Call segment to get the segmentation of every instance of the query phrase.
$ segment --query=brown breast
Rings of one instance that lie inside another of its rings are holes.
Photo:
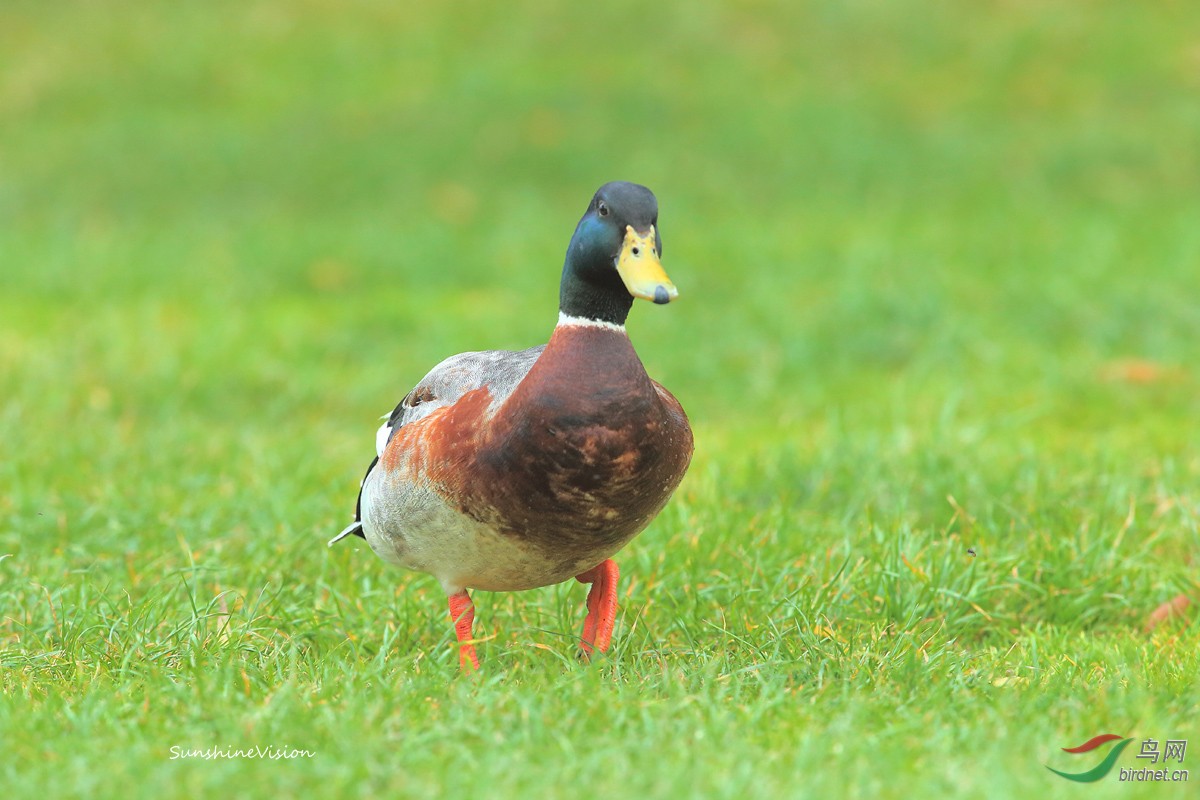
[[[506,534],[522,537],[534,545],[561,554],[565,563],[581,553],[614,551],[643,529],[665,504],[685,474],[694,446],[688,420],[676,398],[648,377],[628,338],[621,332],[592,327],[567,326],[557,328],[543,355],[490,422],[484,412],[491,399],[485,389],[470,393],[431,422],[439,431],[425,438],[424,468],[439,492],[464,513]]]

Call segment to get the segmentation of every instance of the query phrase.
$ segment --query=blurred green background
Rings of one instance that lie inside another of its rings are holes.
[[[339,708],[349,732],[384,728],[383,746],[409,741],[386,720],[388,701],[325,693],[331,669],[403,682],[389,658],[429,650],[443,668],[394,703],[419,728],[424,693],[455,690],[468,705],[503,701],[455,689],[439,593],[428,579],[391,572],[362,548],[322,549],[349,516],[376,422],[439,359],[462,350],[526,347],[545,340],[556,319],[557,280],[569,235],[597,185],[617,178],[647,184],[659,195],[665,266],[682,293],[679,304],[634,307],[629,331],[651,374],[681,398],[697,431],[697,457],[677,503],[629,550],[630,604],[669,620],[629,655],[641,680],[658,674],[657,648],[729,659],[676,664],[706,707],[711,680],[742,681],[763,647],[776,647],[778,687],[823,687],[824,675],[879,690],[855,647],[815,659],[813,633],[855,623],[870,642],[951,615],[938,637],[971,675],[1029,680],[1049,693],[1036,743],[1001,729],[1029,702],[953,709],[965,734],[1000,737],[954,773],[929,766],[954,743],[913,738],[922,718],[904,716],[929,680],[917,637],[886,712],[837,726],[821,694],[801,716],[772,718],[789,742],[811,735],[806,759],[759,739],[699,751],[772,766],[755,775],[730,767],[709,796],[791,786],[788,776],[830,757],[813,743],[859,738],[853,776],[874,759],[867,727],[893,745],[894,778],[853,782],[864,794],[1047,791],[1038,757],[1098,732],[1069,725],[1119,686],[1149,686],[1086,724],[1161,723],[1161,739],[1193,724],[1196,625],[1147,649],[1136,628],[1157,603],[1194,588],[1200,398],[1200,7],[1188,2],[745,2],[713,3],[59,2],[5,1],[0,8],[0,451],[0,646],[8,651],[9,729],[41,732],[14,742],[8,779],[104,793],[121,786],[92,772],[101,733],[156,787],[228,788],[237,768],[271,780],[263,763],[171,773],[160,751],[191,733],[250,729],[242,697],[216,678],[214,707],[178,688],[218,659],[252,706],[292,686],[278,731],[301,731],[318,704]],[[674,757],[640,763],[633,746],[669,747],[677,732],[647,724],[581,772],[601,784],[615,764],[668,776],[636,784],[651,795],[700,790],[696,769]],[[572,631],[576,608],[567,589],[482,601],[481,616],[514,647],[542,627]],[[250,610],[264,586],[277,592],[267,625],[279,648],[205,635],[198,609],[228,591],[232,617],[263,624]],[[442,751],[424,749],[423,786],[454,786]],[[333,770],[328,786],[396,788],[393,777]],[[1078,670],[1047,687],[1039,642]],[[570,690],[501,672],[498,692]],[[333,726],[291,736],[332,752],[345,741]],[[684,721],[733,742],[745,720]],[[555,788],[518,769],[496,792]],[[489,658],[519,671],[530,653],[492,644]],[[802,592],[839,583],[820,620]],[[29,766],[66,747],[79,753],[70,769]],[[192,639],[164,634],[189,617],[200,626]],[[499,737],[528,706],[487,723]],[[440,720],[450,742],[475,723]],[[761,627],[791,597],[783,628]],[[963,778],[986,767],[1010,782]],[[734,691],[753,710],[762,693]]]
[[[698,420],[728,425],[812,412],[830,387],[887,393],[899,378],[972,390],[968,377],[1005,383],[1015,406],[1065,414],[1103,437],[1112,426],[1040,394],[1047,382],[1089,383],[1105,361],[1127,357],[1181,365],[1193,351],[1196,329],[1197,198],[1200,61],[1188,3],[1096,4],[1085,13],[1071,3],[753,3],[669,5],[653,10],[611,2],[571,13],[550,4],[469,4],[456,9],[388,3],[66,3],[7,3],[0,41],[4,315],[15,335],[37,322],[45,337],[7,336],[5,354],[20,365],[47,347],[63,374],[109,386],[134,379],[138,393],[112,392],[116,412],[176,414],[191,392],[219,391],[198,370],[215,361],[235,372],[220,393],[281,420],[323,410],[311,395],[333,384],[362,386],[381,408],[435,356],[470,345],[520,346],[544,338],[554,312],[557,272],[573,224],[595,186],[614,177],[647,183],[661,198],[668,262],[688,302],[667,312],[644,308],[634,317],[647,359],[686,394]],[[730,394],[754,396],[755,414],[730,414]],[[75,414],[82,399],[46,395]],[[129,321],[122,331],[103,328],[115,316]]]

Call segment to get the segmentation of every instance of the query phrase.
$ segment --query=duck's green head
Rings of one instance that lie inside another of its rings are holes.
[[[661,265],[662,242],[658,227],[658,206],[654,195],[647,187],[627,182],[609,182],[597,191],[577,226],[566,255],[560,292],[560,311],[568,315],[623,325],[635,296],[664,305],[678,296],[678,292]]]

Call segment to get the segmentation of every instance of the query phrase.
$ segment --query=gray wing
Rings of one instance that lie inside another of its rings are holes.
[[[394,434],[401,427],[425,417],[437,409],[454,404],[466,393],[484,386],[488,387],[494,407],[504,402],[528,373],[546,346],[541,345],[521,351],[494,350],[462,353],[446,359],[433,368],[395,408],[376,434],[376,456],[368,468],[361,483],[354,521],[330,541],[331,545],[350,535],[363,537],[361,517],[362,488]]]
[[[376,456],[381,456],[391,438],[400,427],[426,417],[437,409],[454,404],[466,393],[487,385],[493,400],[493,406],[503,403],[529,371],[546,346],[541,345],[521,351],[494,350],[462,353],[448,358],[433,368],[395,408],[376,434]]]

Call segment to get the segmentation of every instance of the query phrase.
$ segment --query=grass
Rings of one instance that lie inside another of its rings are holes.
[[[1143,632],[1154,606],[1197,587],[1200,235],[1197,13],[1187,4],[878,3],[603,4],[574,13],[535,2],[433,6],[270,2],[7,4],[0,32],[0,443],[0,777],[12,796],[377,795],[815,797],[1169,796],[1184,786],[1067,783],[1045,770],[1091,767],[1059,751],[1103,731],[1158,740],[1196,735],[1200,626],[1195,617]],[[593,188],[614,177],[643,181],[660,195],[666,264],[683,302],[635,308],[630,331],[650,371],[681,398],[697,430],[697,458],[674,502],[620,558],[625,582],[614,650],[593,667],[574,662],[584,591],[571,584],[515,595],[476,594],[484,674],[459,677],[442,595],[429,577],[390,570],[359,544],[323,545],[345,522],[372,446],[374,420],[445,354],[542,342],[553,324],[561,251]],[[171,759],[171,747],[304,748],[311,759]]]

